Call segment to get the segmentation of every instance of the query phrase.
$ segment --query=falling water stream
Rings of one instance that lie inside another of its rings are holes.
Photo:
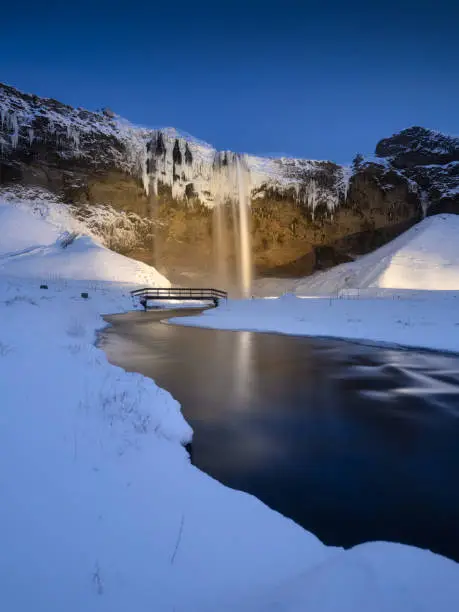
[[[235,289],[231,292],[238,297],[246,298],[250,297],[252,282],[252,259],[250,229],[250,194],[251,190],[250,175],[245,156],[227,152],[224,158],[217,157],[213,170],[212,190],[214,194],[213,237],[215,258],[216,284],[223,289]],[[232,243],[234,250],[234,257],[230,257],[230,247]],[[233,261],[233,270],[228,269]],[[232,215],[227,215],[230,209]]]
[[[244,299],[250,297],[252,281],[252,267],[251,248],[249,218],[250,211],[249,196],[248,175],[247,169],[243,168],[241,159],[238,155],[236,160],[238,191],[239,221],[240,255],[241,266],[240,287],[241,295]]]

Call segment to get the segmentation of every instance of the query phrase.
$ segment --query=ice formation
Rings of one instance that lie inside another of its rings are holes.
[[[151,192],[157,195],[160,184],[170,187],[172,198],[188,200],[192,197],[197,198],[205,205],[212,207],[223,192],[225,198],[236,195],[235,181],[230,172],[220,171],[226,159],[230,165],[239,155],[233,153],[217,151],[210,145],[172,128],[149,129],[133,125],[119,116],[73,108],[50,99],[44,99],[24,94],[13,88],[0,85],[0,119],[1,125],[0,144],[3,152],[20,147],[31,147],[40,140],[54,143],[60,156],[67,159],[72,157],[92,159],[94,155],[94,144],[99,136],[104,137],[102,154],[121,170],[139,178],[147,195]],[[332,212],[341,196],[346,197],[347,183],[337,176],[337,186],[321,186],[315,199],[307,195],[309,182],[325,172],[320,162],[284,158],[280,159],[244,155],[245,174],[249,176],[249,184],[253,192],[250,197],[262,197],[266,190],[274,189],[285,194],[296,193],[303,205],[320,200]]]

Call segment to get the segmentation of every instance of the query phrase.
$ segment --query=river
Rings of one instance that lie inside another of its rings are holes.
[[[427,548],[459,561],[459,356],[365,345],[345,341],[247,332],[230,332],[183,327],[160,322],[166,316],[184,316],[196,310],[136,312],[105,318],[112,324],[100,334],[99,343],[112,363],[150,377],[179,400],[184,416],[193,428],[192,461],[197,467],[228,486],[251,493],[272,508],[307,528],[328,544],[348,547],[369,540],[396,541]]]

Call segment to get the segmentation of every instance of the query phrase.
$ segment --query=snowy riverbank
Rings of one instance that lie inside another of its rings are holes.
[[[331,337],[448,351],[459,352],[459,292],[436,292],[379,290],[376,295],[373,291],[362,291],[352,296],[338,298],[331,296],[303,298],[289,294],[276,299],[231,300],[217,309],[207,310],[201,315],[173,321],[178,324],[218,329],[260,331],[300,335]]]
[[[132,309],[128,282],[164,282],[154,269],[114,254],[84,237],[63,245],[58,228],[5,207],[1,212],[12,231],[0,237],[0,568],[0,609],[10,612],[45,610],[49,612],[203,611],[308,610],[312,612],[348,612],[363,609],[379,612],[448,612],[459,607],[459,564],[428,552],[396,544],[368,543],[348,551],[326,547],[315,537],[250,496],[224,487],[192,466],[183,445],[193,434],[173,397],[149,379],[110,365],[102,351],[95,347],[96,331],[104,324],[101,315]]]
[[[79,296],[88,285],[74,282],[50,285],[48,290],[40,290],[36,283],[18,282],[10,278],[0,283],[1,377],[0,478],[3,502],[0,506],[0,608],[12,612],[34,609],[79,610],[202,610],[208,601],[215,602],[281,581],[324,560],[333,553],[314,537],[251,497],[227,489],[192,467],[182,444],[191,438],[191,430],[182,417],[177,402],[151,380],[110,365],[101,351],[94,347],[95,330],[104,324],[98,313],[120,312],[132,307],[123,287],[110,289],[102,283],[91,287],[88,301]]]

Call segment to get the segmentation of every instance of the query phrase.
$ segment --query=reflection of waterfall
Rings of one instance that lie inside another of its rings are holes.
[[[216,258],[215,266],[217,277],[216,283],[221,287],[227,289],[230,281],[229,267],[230,253],[230,244],[234,244],[234,262],[231,278],[235,280],[238,296],[246,298],[250,296],[252,277],[252,261],[250,231],[250,175],[244,156],[228,152],[217,153],[214,163],[211,189],[214,196],[214,212],[213,221],[214,251]],[[227,209],[231,203],[231,227],[228,222]]]
[[[234,363],[234,391],[236,400],[235,405],[240,406],[245,406],[250,399],[251,393],[251,384],[253,384],[252,359],[252,343],[251,332],[245,331],[241,331],[236,334],[236,347]]]

